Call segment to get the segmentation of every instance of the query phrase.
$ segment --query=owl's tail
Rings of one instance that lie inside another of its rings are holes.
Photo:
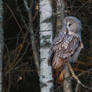
[[[66,72],[65,68],[61,69],[63,70],[56,70],[55,77],[56,75],[56,82],[60,84],[64,81]]]
[[[59,75],[57,81],[58,83],[62,83],[63,82],[65,78],[66,70],[64,68]]]
[[[58,83],[62,83],[65,78],[65,72],[66,74],[65,68],[66,62],[67,64],[67,59],[64,59],[57,57],[55,54],[52,61],[52,69],[54,72],[53,71],[55,79]]]

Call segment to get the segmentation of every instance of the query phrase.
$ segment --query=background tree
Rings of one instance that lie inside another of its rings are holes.
[[[3,18],[2,17],[2,12],[3,10],[2,5],[2,1],[0,0],[0,92],[2,92],[2,65],[3,59],[2,61],[3,52],[4,40],[3,30],[2,23]]]

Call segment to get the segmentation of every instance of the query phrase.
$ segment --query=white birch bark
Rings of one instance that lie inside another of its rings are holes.
[[[40,82],[41,92],[53,92],[53,81],[52,74],[52,70],[50,66],[48,66],[48,58],[50,45],[52,41],[52,25],[51,21],[52,13],[52,8],[50,4],[50,0],[40,0],[39,7],[40,5]]]
[[[4,44],[3,39],[3,35],[2,22],[2,1],[0,0],[0,92],[2,92],[2,61],[3,49],[3,42]]]

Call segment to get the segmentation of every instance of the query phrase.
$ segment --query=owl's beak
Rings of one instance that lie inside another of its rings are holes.
[[[66,26],[66,33],[68,33],[68,28]]]

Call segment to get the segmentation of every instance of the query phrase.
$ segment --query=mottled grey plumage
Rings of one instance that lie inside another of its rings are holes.
[[[82,27],[81,26],[81,22],[77,18],[72,16],[68,16],[67,18],[66,16],[63,22],[63,26],[61,32],[56,36],[51,45],[50,52],[49,63],[52,65],[53,69],[58,69],[64,67],[65,63],[69,61],[74,62],[76,61],[80,52],[83,47],[83,45],[81,39],[81,31]]]

